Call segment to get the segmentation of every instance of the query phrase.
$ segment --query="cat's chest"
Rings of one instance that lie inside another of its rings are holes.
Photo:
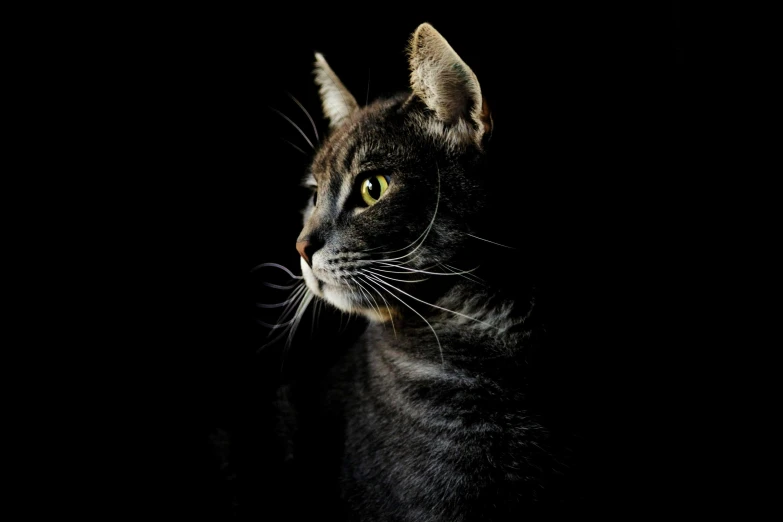
[[[373,345],[365,340],[357,348],[352,364],[353,379],[343,390],[344,442],[341,481],[347,496],[364,499],[359,504],[393,510],[395,506],[404,506],[407,514],[439,505],[456,510],[443,520],[460,520],[457,514],[465,510],[464,499],[506,494],[496,486],[500,480],[505,484],[521,483],[530,478],[529,468],[538,426],[527,417],[517,394],[500,388],[498,384],[468,372],[461,372],[437,362],[425,362],[405,354]]]

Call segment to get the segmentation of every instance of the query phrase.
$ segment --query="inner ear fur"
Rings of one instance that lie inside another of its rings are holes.
[[[459,56],[440,33],[435,30],[430,24],[424,23],[417,28],[410,40],[408,49],[410,72],[410,84],[413,92],[444,124],[457,125],[461,122],[467,123],[476,135],[472,136],[478,140],[491,131],[492,121],[488,106],[482,96],[480,85],[476,76],[471,69]]]

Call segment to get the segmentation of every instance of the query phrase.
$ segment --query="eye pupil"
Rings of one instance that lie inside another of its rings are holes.
[[[380,183],[376,181],[372,178],[367,180],[368,188],[367,190],[370,196],[374,199],[379,199],[381,195],[381,187]]]
[[[313,201],[312,199],[313,205],[314,206],[316,206],[317,202],[317,191],[314,191],[313,196]]]
[[[373,175],[363,179],[360,189],[361,197],[365,204],[369,206],[374,204],[381,198],[388,187],[389,183],[389,178],[382,175]]]

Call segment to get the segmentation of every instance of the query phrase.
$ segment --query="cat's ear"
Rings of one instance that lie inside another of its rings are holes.
[[[358,104],[353,96],[342,83],[332,70],[321,53],[315,53],[315,81],[319,88],[319,92],[322,104],[324,115],[329,121],[332,128],[339,126],[341,122],[359,108]]]
[[[483,99],[478,79],[471,69],[459,56],[444,38],[430,24],[422,23],[412,35],[409,45],[410,82],[413,93],[425,103],[427,107],[435,113],[438,119],[447,124],[455,125],[458,130],[472,134],[471,138],[479,142],[483,136],[491,131],[491,117],[487,106]]]

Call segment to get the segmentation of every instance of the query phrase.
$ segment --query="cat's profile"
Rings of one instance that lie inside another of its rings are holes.
[[[517,519],[523,503],[544,498],[562,498],[566,466],[548,428],[536,412],[530,389],[530,363],[541,336],[536,297],[532,289],[510,292],[497,272],[507,268],[509,256],[524,257],[524,252],[507,250],[498,234],[493,235],[492,208],[486,185],[499,179],[488,159],[493,119],[476,75],[432,25],[421,24],[409,42],[410,91],[361,107],[321,54],[316,54],[315,77],[330,132],[316,152],[306,183],[314,191],[304,213],[304,227],[296,241],[304,284],[296,291],[300,308],[314,299],[366,319],[366,327],[349,346],[340,347],[338,359],[320,375],[315,407],[299,408],[289,389],[281,389],[281,431],[292,483],[317,489],[345,519],[368,521],[460,521]]]

